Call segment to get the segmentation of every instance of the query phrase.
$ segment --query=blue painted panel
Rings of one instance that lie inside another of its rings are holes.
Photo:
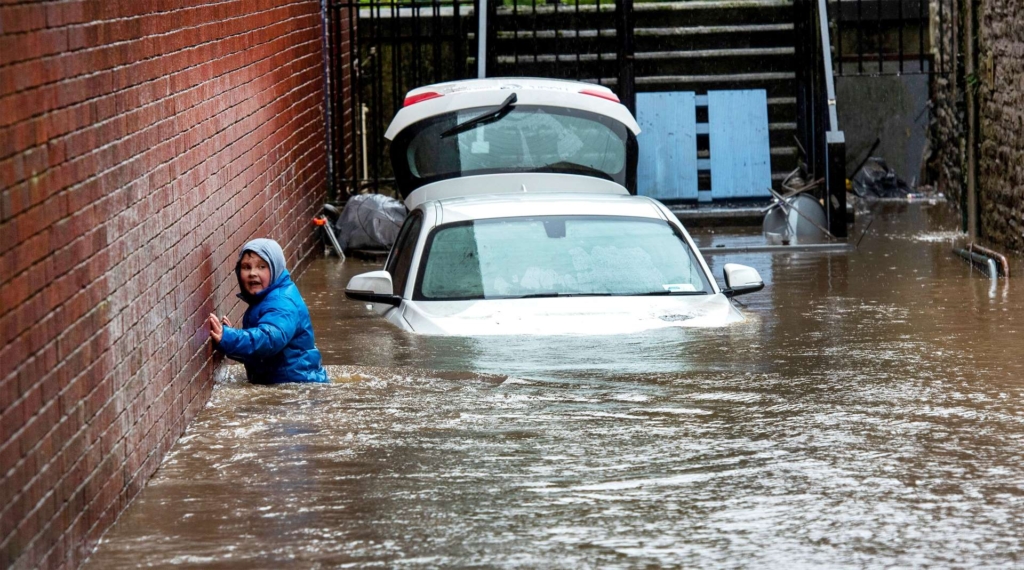
[[[697,152],[695,96],[693,92],[665,92],[661,93],[640,93],[636,95],[636,119],[641,128],[641,133],[638,138],[639,152],[637,194],[667,199],[697,199]]]
[[[738,90],[734,91],[712,91],[708,92],[709,141],[710,149],[712,199],[769,197],[771,184],[770,150],[767,109],[767,99],[765,90]]]

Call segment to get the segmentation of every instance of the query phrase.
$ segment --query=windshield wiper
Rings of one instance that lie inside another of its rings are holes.
[[[499,120],[512,111],[512,105],[517,102],[517,95],[513,91],[498,108],[468,120],[449,129],[440,134],[440,138],[444,138],[467,131],[477,126]]]
[[[594,297],[615,296],[610,293],[569,293],[547,292],[545,293],[539,293],[510,297],[517,299],[542,298],[565,297]]]

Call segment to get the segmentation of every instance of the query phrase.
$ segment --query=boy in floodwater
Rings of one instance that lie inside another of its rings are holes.
[[[241,329],[232,327],[226,316],[219,318],[211,312],[208,322],[215,347],[227,356],[244,364],[249,381],[258,384],[271,384],[289,382],[328,382],[327,374],[321,365],[321,356],[316,346],[308,309],[285,267],[284,251],[276,241],[262,238],[250,241],[242,248],[235,269],[240,288],[239,298],[243,299],[249,306],[244,315]]]

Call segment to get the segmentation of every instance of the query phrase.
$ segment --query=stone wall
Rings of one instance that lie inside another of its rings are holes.
[[[1008,0],[987,0],[979,4],[979,142],[980,146],[979,167],[979,209],[981,221],[981,234],[984,238],[1018,251],[1024,251],[1024,37],[1020,32],[1024,24],[1024,13],[1020,2]]]
[[[239,320],[242,312],[233,270],[238,248],[251,237],[268,236],[281,241],[292,269],[299,269],[317,248],[310,221],[324,200],[326,187],[321,4],[318,0],[166,0],[35,2],[11,1],[0,6],[0,432],[0,567],[76,567],[110,524],[143,487],[167,451],[208,398],[215,363],[203,320],[213,310]]]
[[[967,170],[966,166],[967,122],[967,90],[974,90],[978,101],[978,165],[977,172],[979,235],[980,239],[1008,249],[1024,252],[1024,112],[1024,40],[1018,32],[1024,25],[1024,13],[1017,2],[1010,0],[982,0],[977,3],[978,51],[977,71],[973,75],[965,72],[963,66],[965,26],[961,21],[964,0],[941,0],[947,25],[943,31],[944,53],[952,73],[936,78],[934,86],[935,118],[932,131],[932,143],[940,187],[956,204],[961,204],[966,190]],[[938,4],[934,4],[933,14],[938,13]]]

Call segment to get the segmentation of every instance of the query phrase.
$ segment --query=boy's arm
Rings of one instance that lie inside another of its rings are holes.
[[[265,358],[280,352],[294,335],[297,328],[297,319],[284,310],[278,309],[271,309],[262,315],[255,328],[239,329],[223,326],[223,336],[218,346],[226,355],[235,359],[252,357]]]

